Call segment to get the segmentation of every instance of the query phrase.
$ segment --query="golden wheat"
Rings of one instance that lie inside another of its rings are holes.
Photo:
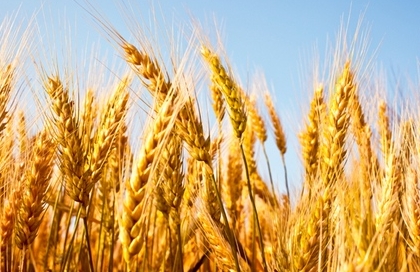
[[[130,43],[99,15],[95,19],[122,54],[122,63],[133,70],[134,77],[119,78],[111,66],[110,81],[115,83],[112,92],[100,94],[99,89],[85,88],[85,75],[72,76],[74,71],[56,61],[54,73],[48,72],[32,51],[26,32],[20,41],[13,35],[14,25],[0,24],[0,42],[6,46],[0,54],[0,271],[259,271],[419,271],[420,265],[419,126],[417,110],[382,101],[371,112],[364,92],[375,80],[361,79],[362,63],[354,49],[338,48],[327,79],[314,90],[303,129],[299,136],[302,168],[301,179],[302,192],[296,195],[289,187],[285,157],[296,149],[288,143],[294,139],[281,121],[284,112],[276,106],[263,77],[257,77],[250,90],[241,87],[230,68],[202,36],[194,33],[184,53],[181,46],[170,52],[172,68],[164,63],[165,52],[159,52],[144,34],[138,47]],[[283,165],[285,190],[274,188],[282,181],[272,172],[280,163],[270,156],[271,140],[278,147]],[[35,96],[39,112],[33,114],[24,99],[28,88]],[[26,64],[28,59],[35,64],[38,74],[33,77]],[[263,168],[260,151],[265,157],[267,168]],[[258,94],[263,94],[265,105],[260,103]],[[225,114],[230,120],[230,127],[224,123]],[[203,75],[209,69],[209,78]],[[266,110],[269,120],[263,117]]]

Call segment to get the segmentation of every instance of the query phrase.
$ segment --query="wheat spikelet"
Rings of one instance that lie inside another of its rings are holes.
[[[98,198],[100,198],[101,207],[100,214],[100,226],[101,226],[99,234],[100,243],[98,244],[98,248],[97,267],[98,270],[103,270],[107,269],[107,265],[112,266],[103,260],[110,259],[117,244],[114,240],[117,230],[115,227],[116,217],[115,213],[117,208],[115,201],[118,195],[120,184],[120,180],[125,180],[124,170],[130,168],[131,153],[129,148],[128,137],[126,136],[127,126],[123,122],[118,128],[114,146],[110,151],[108,159],[103,167],[102,176],[99,181],[98,186]]]
[[[350,112],[352,120],[354,134],[358,148],[360,159],[360,183],[362,198],[365,200],[363,204],[365,208],[361,209],[365,211],[370,211],[370,200],[372,196],[372,191],[370,181],[377,173],[379,169],[379,163],[373,150],[371,144],[371,130],[368,124],[366,123],[364,114],[360,103],[359,98],[356,92],[354,92],[351,97],[351,108]]]

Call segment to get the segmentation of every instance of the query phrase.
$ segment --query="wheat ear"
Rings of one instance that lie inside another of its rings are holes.
[[[134,256],[138,254],[143,246],[145,231],[142,225],[143,207],[146,196],[146,186],[150,180],[153,167],[158,155],[157,150],[163,137],[168,137],[173,119],[173,101],[168,99],[162,105],[158,114],[153,122],[151,130],[147,132],[144,144],[143,144],[137,161],[133,166],[133,171],[129,181],[126,184],[126,193],[124,199],[124,206],[121,219],[119,220],[120,228],[120,239],[123,249],[123,255],[126,262],[130,265]]]
[[[89,200],[89,191],[87,190],[86,173],[84,168],[85,162],[84,154],[86,154],[85,147],[78,131],[79,122],[76,117],[76,112],[74,102],[70,98],[68,91],[63,85],[61,81],[57,76],[49,77],[44,84],[44,87],[51,100],[51,106],[53,113],[53,119],[52,121],[54,128],[53,138],[58,146],[58,151],[59,167],[64,177],[67,193],[74,201],[79,202],[86,208]]]
[[[18,209],[15,229],[16,237],[16,245],[21,249],[28,249],[29,245],[33,243],[40,225],[45,206],[45,200],[47,188],[52,174],[53,164],[54,146],[44,133],[37,137],[33,153],[33,163],[27,171],[23,181],[25,185],[25,190],[23,193],[22,203]]]
[[[128,89],[130,82],[129,78],[124,78],[118,85],[115,91],[110,97],[101,117],[98,130],[94,138],[92,152],[89,164],[90,166],[91,176],[87,190],[90,191],[90,188],[98,181],[101,176],[103,166],[106,162],[111,148],[115,147],[115,140],[119,131],[119,127],[123,125],[126,114],[128,109],[127,105],[129,97]]]
[[[165,76],[156,60],[154,60],[145,52],[140,51],[133,45],[126,42],[123,42],[121,46],[125,53],[125,59],[127,62],[132,64],[136,72],[144,78],[143,82],[147,89],[152,92],[160,102],[158,103],[162,103],[171,90],[171,83],[165,79]]]
[[[324,187],[329,186],[333,186],[335,182],[342,173],[343,169],[343,163],[345,158],[346,152],[344,145],[349,124],[349,117],[348,106],[351,95],[354,90],[353,75],[350,69],[350,62],[348,61],[345,65],[343,70],[336,82],[335,91],[331,99],[329,111],[323,131],[323,141],[320,147],[321,157],[321,175]]]
[[[323,93],[323,87],[318,87],[315,91],[314,96],[310,104],[310,107],[308,115],[308,123],[307,123],[304,131],[300,135],[300,142],[302,147],[303,159],[305,170],[306,175],[305,179],[304,188],[310,191],[313,184],[312,184],[317,175],[318,168],[320,156],[319,152],[319,148],[321,139],[321,125],[323,117],[325,114],[326,105],[325,105]]]
[[[274,132],[275,140],[277,146],[279,150],[281,155],[284,172],[285,178],[286,191],[289,198],[290,198],[290,193],[288,181],[286,164],[285,159],[285,154],[287,150],[286,142],[286,138],[282,124],[278,115],[276,111],[271,97],[269,93],[267,92],[266,91],[265,98],[265,103],[269,113],[270,118]]]
[[[155,194],[157,209],[163,213],[169,224],[169,244],[170,242],[169,254],[167,254],[166,262],[165,266],[172,270],[183,271],[183,257],[182,253],[183,245],[181,234],[181,222],[180,207],[184,191],[184,187],[182,182],[183,178],[182,165],[182,142],[175,134],[168,135],[167,140],[162,142],[162,145],[159,158],[158,173],[155,174],[156,184]]]
[[[231,122],[237,137],[241,139],[242,134],[245,130],[246,126],[246,122],[247,116],[245,112],[244,107],[243,99],[240,92],[239,87],[232,79],[228,74],[225,69],[222,65],[218,56],[212,53],[208,48],[203,46],[201,50],[201,53],[204,58],[212,71],[212,80],[217,86],[222,93],[225,100],[228,105],[227,109],[228,111]]]
[[[258,230],[259,236],[259,241],[261,248],[261,254],[263,262],[264,271],[267,271],[267,263],[265,257],[261,229],[256,208],[253,190],[252,189],[250,177],[243,145],[242,142],[243,134],[246,128],[247,120],[247,116],[245,110],[245,104],[242,97],[243,93],[235,81],[228,75],[219,58],[216,54],[212,53],[209,48],[202,46],[201,53],[204,59],[208,64],[212,72],[211,80],[218,86],[221,91],[228,106],[227,108],[234,131],[238,139],[240,139],[240,144],[243,162],[244,160],[245,171],[247,178],[247,183],[250,200],[252,204],[254,220],[255,220]]]
[[[13,232],[15,221],[15,209],[13,209],[13,204],[9,200],[5,200],[3,206],[2,204],[2,209],[0,225],[0,267],[2,271],[11,271],[12,250],[11,244],[11,240]],[[10,194],[9,197],[12,198],[14,194]],[[13,198],[12,201],[13,203]]]
[[[7,106],[8,102],[9,102],[13,87],[14,75],[14,70],[11,64],[10,64],[5,67],[3,71],[0,71],[0,135],[5,128],[7,121],[7,117],[8,113]]]

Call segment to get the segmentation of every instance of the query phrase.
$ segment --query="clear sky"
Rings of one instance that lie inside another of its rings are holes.
[[[230,61],[242,81],[246,83],[248,78],[257,70],[262,70],[276,98],[277,107],[285,126],[288,140],[288,152],[286,158],[292,182],[296,184],[300,183],[298,144],[296,135],[302,124],[302,110],[308,107],[308,91],[302,88],[308,88],[302,80],[302,75],[312,70],[302,65],[310,62],[315,46],[322,58],[328,36],[333,41],[340,27],[341,19],[350,19],[350,30],[357,25],[360,14],[364,13],[364,25],[370,28],[371,50],[378,49],[374,60],[385,69],[386,73],[394,78],[410,78],[417,83],[420,51],[420,1],[410,0],[343,1],[329,0],[284,1],[278,0],[245,1],[233,0],[226,1],[218,0],[181,0],[177,1],[163,0],[158,2],[138,0],[130,0],[141,12],[141,17],[147,21],[151,16],[151,2],[156,7],[157,13],[161,13],[170,22],[174,17],[176,21],[189,23],[192,16],[204,24],[212,22],[214,17],[223,26],[224,44]],[[28,16],[37,11],[40,23],[46,17],[47,25],[67,20],[70,24],[76,26],[80,41],[74,42],[75,46],[85,47],[87,43],[85,38],[104,44],[105,49],[107,43],[97,33],[88,15],[81,6],[85,5],[84,1],[80,0],[81,5],[71,0],[28,0],[14,1],[0,0],[0,21],[7,15],[20,9],[19,17]],[[90,1],[106,14],[116,28],[124,33],[127,29],[115,1],[103,0]],[[273,147],[270,155],[275,162],[279,158]],[[275,174],[278,179],[282,180],[281,168]]]

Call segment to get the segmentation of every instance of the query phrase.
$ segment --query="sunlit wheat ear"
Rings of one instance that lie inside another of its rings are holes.
[[[128,108],[128,104],[127,106],[129,96],[128,89],[131,81],[127,78],[124,78],[118,85],[116,89],[109,99],[107,104],[103,111],[101,118],[99,122],[99,127],[94,139],[91,157],[89,164],[90,165],[91,177],[89,182],[89,186],[85,189],[89,192],[92,186],[98,181],[101,176],[102,168],[105,162],[107,161],[111,148],[115,147],[115,139],[116,139],[119,127],[123,125]]]
[[[362,267],[372,267],[376,260],[376,256],[372,252],[370,246],[375,234],[375,229],[373,217],[374,207],[372,204],[372,199],[374,195],[374,189],[378,179],[379,163],[371,143],[371,131],[370,126],[366,121],[361,102],[364,102],[359,97],[358,92],[361,90],[356,90],[351,95],[349,104],[351,123],[351,130],[357,145],[358,157],[358,161],[353,163],[356,171],[351,172],[350,179],[350,184],[346,194],[340,198],[341,206],[345,203],[351,203],[351,205],[345,205],[344,212],[349,215],[342,221],[347,231],[343,232],[343,236],[348,235],[342,240],[347,240],[357,248],[356,252],[351,250],[352,246],[342,247],[339,251],[341,255],[338,259],[347,259],[348,264],[354,266],[356,270]]]
[[[172,269],[179,270],[183,270],[182,263],[182,252],[183,244],[181,234],[181,220],[180,207],[184,191],[182,165],[182,142],[176,135],[172,134],[167,136],[167,140],[162,142],[163,146],[160,149],[157,170],[155,174],[156,185],[155,192],[156,206],[158,210],[162,212],[167,221],[169,234],[169,254],[167,254],[165,266]]]
[[[201,53],[203,57],[209,66],[212,72],[211,80],[218,88],[222,93],[225,100],[228,106],[227,109],[233,127],[237,137],[241,138],[244,131],[245,131],[246,125],[247,116],[244,108],[244,104],[242,96],[239,87],[233,79],[228,74],[224,67],[223,67],[219,58],[216,54],[212,53],[208,48],[203,46],[201,49]]]
[[[13,206],[7,198],[2,205],[2,211],[0,215],[0,245],[0,267],[2,271],[6,271],[10,270],[10,262],[12,255],[12,237],[15,221],[15,216],[16,212],[13,208]],[[11,199],[14,195],[10,192],[9,196]]]
[[[158,159],[159,150],[159,146],[164,138],[169,136],[170,131],[172,130],[174,119],[174,107],[172,99],[168,99],[163,104],[153,122],[150,130],[146,131],[144,144],[142,146],[137,160],[133,165],[133,170],[130,178],[126,183],[126,191],[123,202],[124,207],[122,213],[119,223],[120,227],[120,239],[123,249],[124,260],[130,265],[134,257],[139,253],[143,246],[144,241],[144,237],[146,230],[141,218],[145,216],[143,212],[145,208],[143,204],[147,201],[146,188],[151,176],[154,164]]]
[[[371,145],[371,134],[372,134],[370,126],[366,123],[365,116],[363,112],[361,102],[356,91],[352,93],[350,101],[350,110],[353,135],[354,135],[358,147],[358,151],[360,158],[360,183],[361,193],[363,201],[364,211],[368,211],[371,207],[370,203],[372,195],[371,180],[377,176],[379,169],[379,164],[378,159]]]
[[[302,234],[297,233],[296,250],[297,255],[293,257],[294,259],[294,267],[300,271],[312,271],[317,268],[325,269],[328,258],[327,246],[330,241],[329,219],[331,210],[330,204],[332,195],[331,194],[330,188],[326,188],[323,193],[316,198],[316,202],[309,209],[309,214],[307,215],[307,219],[304,218],[305,214],[301,214],[302,218],[298,219],[300,223],[297,226],[296,232],[302,229]]]
[[[382,155],[386,161],[388,156],[389,156],[391,145],[392,147],[392,132],[391,132],[389,119],[387,111],[387,105],[385,101],[380,101],[379,108],[378,119],[378,123],[380,138],[380,146],[382,153]]]
[[[407,165],[402,166],[398,151],[401,145],[404,146],[405,134],[401,142],[394,142],[391,138],[391,134],[387,120],[386,112],[380,108],[379,115],[379,122],[384,122],[380,130],[381,144],[384,144],[383,148],[385,153],[383,155],[384,167],[378,192],[376,195],[376,201],[377,211],[374,218],[377,234],[382,239],[375,240],[379,255],[385,255],[386,253],[387,258],[382,259],[382,264],[385,269],[398,269],[398,261],[400,256],[400,246],[399,242],[402,238],[400,233],[401,215],[401,194],[404,192],[406,168],[410,167],[409,163],[404,163]],[[398,129],[401,134],[404,131],[403,126]]]
[[[0,72],[0,132],[1,134],[6,125],[7,121],[8,110],[7,108],[13,89],[13,82],[15,79],[15,74],[14,69],[11,64],[10,64],[5,67],[0,67],[1,71]]]
[[[408,234],[406,238],[408,247],[412,254],[416,257],[418,262],[420,255],[420,248],[419,250],[420,242],[420,212],[419,208],[420,202],[420,196],[418,188],[418,174],[414,169],[410,167],[407,171],[406,176],[406,185],[407,187],[404,193],[402,205],[403,208],[402,211],[404,222],[408,230]]]
[[[91,188],[87,181],[87,173],[85,167],[86,164],[84,154],[86,154],[86,146],[83,146],[83,141],[78,131],[78,127],[80,123],[77,117],[74,101],[70,98],[68,89],[62,83],[59,77],[55,76],[46,79],[44,83],[44,88],[49,97],[52,112],[52,116],[50,122],[50,126],[52,127],[54,140],[57,145],[59,165],[60,170],[64,177],[67,194],[75,201],[81,203],[86,208],[89,200],[89,193],[88,186]]]
[[[38,229],[41,223],[42,217],[45,207],[45,201],[47,190],[52,173],[53,165],[54,145],[47,137],[45,134],[41,134],[36,139],[32,157],[32,164],[28,169],[22,181],[25,185],[22,202],[17,213],[15,230],[16,236],[16,245],[21,249],[28,249],[29,245],[32,244],[37,234]]]
[[[143,78],[143,83],[152,94],[162,103],[170,92],[171,86],[170,82],[166,80],[165,74],[157,62],[157,61],[152,59],[146,52],[141,52],[133,45],[126,42],[121,45],[125,53],[125,59],[127,62],[132,64],[135,71],[139,75]]]
[[[257,172],[257,163],[255,157],[254,146],[256,142],[256,136],[254,131],[251,126],[248,126],[243,135],[243,140],[242,140],[244,151],[245,156],[246,158],[246,162],[248,166],[250,176]]]
[[[199,191],[206,200],[208,211],[214,220],[219,221],[222,207],[218,201],[216,182],[215,184],[213,169],[210,152],[210,137],[205,137],[204,135],[203,126],[200,119],[196,115],[195,110],[191,101],[187,101],[179,112],[176,122],[176,132],[186,145],[188,152],[195,160],[197,164],[198,170],[201,174],[203,179],[202,182],[203,188]]]
[[[243,187],[245,186],[242,173],[243,173],[243,164],[242,159],[240,153],[240,149],[237,143],[237,140],[233,134],[232,137],[231,142],[229,145],[229,151],[227,161],[225,166],[227,175],[222,184],[223,188],[223,197],[226,203],[229,214],[232,221],[232,226],[234,230],[238,227],[236,223],[242,210],[241,196]]]
[[[278,115],[275,108],[273,101],[269,92],[265,92],[265,104],[269,113],[270,118],[272,126],[274,132],[275,142],[279,151],[281,155],[284,172],[285,180],[286,191],[289,198],[290,198],[290,193],[288,179],[286,164],[285,159],[285,154],[287,150],[286,138],[282,124]],[[274,188],[273,191],[274,194]]]
[[[84,98],[83,105],[83,111],[81,114],[81,124],[79,127],[79,133],[83,141],[83,146],[86,146],[84,157],[90,156],[91,151],[92,147],[91,146],[94,136],[95,129],[97,126],[98,117],[99,113],[98,104],[97,98],[93,90],[89,89],[86,93]]]
[[[300,135],[300,141],[302,148],[302,153],[306,176],[304,185],[309,191],[312,186],[313,180],[317,174],[320,156],[319,148],[320,144],[321,136],[321,125],[325,112],[326,106],[324,100],[323,87],[318,87],[315,91],[314,96],[311,102],[309,111],[308,115],[308,119],[306,124],[305,129]]]
[[[210,87],[212,102],[212,106],[214,113],[215,113],[217,122],[218,122],[219,130],[221,130],[222,121],[223,121],[225,114],[225,106],[223,101],[223,97],[222,93],[220,89],[217,85],[213,83]]]
[[[250,121],[249,125],[255,133],[255,135],[259,141],[263,144],[265,143],[268,137],[266,128],[265,123],[260,113],[259,113],[257,105],[255,96],[251,96],[251,97],[245,99],[246,106],[248,110],[249,116],[248,121]]]
[[[286,139],[286,138],[282,124],[279,117],[277,113],[271,97],[268,91],[265,95],[265,102],[267,109],[268,110],[274,133],[276,145],[280,152],[283,157],[286,152],[287,150]]]
[[[243,139],[243,134],[246,128],[247,122],[247,116],[245,110],[245,104],[243,100],[243,93],[232,77],[228,75],[219,58],[216,54],[212,53],[209,48],[202,46],[201,53],[211,71],[211,81],[219,87],[223,95],[227,105],[227,110],[229,114],[232,126],[236,136],[240,140],[239,143],[244,163],[249,197],[252,204],[253,215],[258,231],[259,236],[258,236],[261,249],[261,255],[265,272],[268,270],[264,252],[264,245],[262,239],[262,234],[257,211],[249,173],[245,155],[242,141]],[[230,242],[233,248],[232,238]],[[237,261],[237,267],[240,265]],[[226,217],[224,221],[227,221]]]
[[[392,204],[390,203],[395,201],[393,195],[393,182],[396,177],[397,172],[396,165],[396,154],[393,152],[396,147],[392,139],[392,133],[390,127],[389,119],[387,111],[387,104],[382,100],[379,105],[378,119],[378,123],[380,139],[380,146],[385,166],[382,174],[381,181],[381,198],[379,208],[380,209],[377,215],[377,224],[381,225],[382,224],[388,225],[388,220],[384,220],[383,217],[385,215],[390,215],[389,207],[384,207]]]
[[[323,182],[323,186],[331,186],[335,183],[337,178],[342,174],[344,161],[346,154],[345,143],[347,131],[349,124],[349,117],[348,106],[351,95],[354,90],[353,73],[350,68],[350,62],[348,61],[345,65],[343,70],[336,81],[334,93],[331,98],[329,111],[324,124],[323,133],[323,140],[320,147],[321,157],[321,175]]]
[[[214,260],[221,271],[237,271],[237,267],[235,265],[234,257],[229,244],[224,235],[222,234],[223,230],[219,223],[213,221],[206,211],[198,208],[197,218],[199,227],[202,232],[206,242],[209,249],[214,255]],[[249,267],[245,263],[240,266],[241,271],[249,271]]]

